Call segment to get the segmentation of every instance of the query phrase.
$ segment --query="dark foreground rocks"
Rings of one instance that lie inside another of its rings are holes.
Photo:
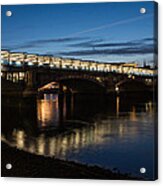
[[[73,162],[65,161],[48,157],[45,157],[32,154],[25,152],[9,146],[3,142],[2,141],[1,146],[2,155],[1,158],[2,161],[1,166],[1,176],[4,177],[32,177],[37,178],[35,177],[42,178],[65,178],[86,179],[104,179],[133,180],[140,180],[140,178],[133,177],[130,175],[126,174],[122,174],[119,172],[114,172],[110,170],[106,170],[96,166],[89,166]],[[7,171],[6,166],[7,162],[12,164],[12,169],[8,170]]]

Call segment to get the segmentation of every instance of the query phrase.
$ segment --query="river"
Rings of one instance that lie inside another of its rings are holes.
[[[124,173],[130,173],[134,175],[142,176],[146,178],[150,178],[154,177],[154,160],[155,156],[154,151],[155,140],[156,106],[150,97],[141,98],[123,97],[119,96],[112,98],[108,96],[92,95],[75,95],[59,96],[56,94],[43,94],[43,97],[25,103],[21,100],[16,101],[16,104],[10,101],[6,100],[5,104],[2,104],[2,139],[11,145],[28,152],[45,156],[55,157],[61,159],[74,161],[85,164],[92,165],[97,165],[101,167],[117,170]],[[140,170],[141,166],[146,168],[146,173],[141,175]]]

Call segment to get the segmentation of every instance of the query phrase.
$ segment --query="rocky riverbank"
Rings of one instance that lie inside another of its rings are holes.
[[[28,153],[9,146],[3,142],[1,144],[2,157],[1,155],[2,162],[1,165],[2,166],[1,171],[1,176],[6,177],[26,177],[57,178],[61,178],[90,179],[117,179],[124,180],[128,179],[137,180],[140,178],[132,177],[131,175],[127,174],[121,174],[120,172],[116,171],[106,170],[96,166],[89,166],[73,162],[65,161],[48,157],[45,157]],[[12,169],[8,170],[7,171],[6,166],[7,162],[12,164]]]

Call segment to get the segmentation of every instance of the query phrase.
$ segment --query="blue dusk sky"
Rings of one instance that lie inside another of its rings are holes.
[[[76,58],[86,60],[93,60],[103,62],[129,62],[133,61],[137,62],[141,65],[145,61],[149,64],[153,64],[153,56],[156,51],[154,46],[157,43],[154,28],[155,4],[151,0],[151,2],[99,3],[67,4],[26,5],[6,5],[2,6],[2,49],[7,49],[14,52],[24,52],[58,56],[66,58]],[[141,14],[139,10],[143,7],[147,9],[145,14]],[[5,13],[9,10],[13,12],[11,17],[7,17]]]

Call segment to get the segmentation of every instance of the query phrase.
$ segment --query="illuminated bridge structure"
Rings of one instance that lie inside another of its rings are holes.
[[[36,95],[38,91],[46,89],[52,89],[57,83],[60,92],[68,91],[74,93],[96,93],[100,92],[111,93],[132,92],[137,91],[153,91],[157,83],[157,70],[146,67],[140,67],[135,63],[103,63],[92,61],[86,61],[74,59],[66,59],[52,56],[31,54],[25,53],[19,53],[6,51],[2,50],[1,53],[1,66],[2,88],[2,93],[6,94],[11,93],[16,90],[23,95]]]

